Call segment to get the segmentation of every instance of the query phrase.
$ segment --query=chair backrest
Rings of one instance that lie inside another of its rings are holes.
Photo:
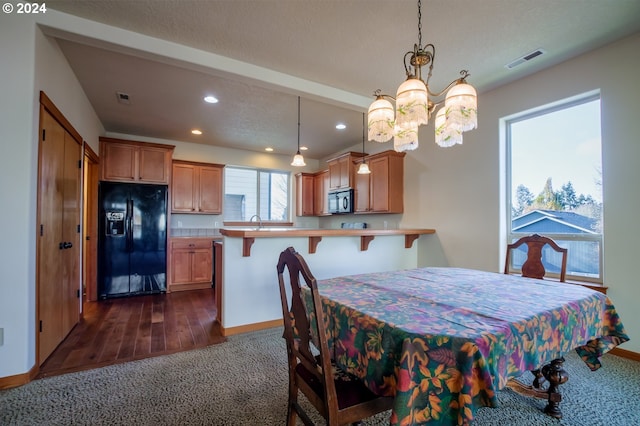
[[[284,322],[284,336],[287,343],[290,375],[295,375],[298,364],[302,364],[307,372],[315,376],[324,388],[324,401],[311,401],[326,418],[327,411],[338,412],[338,404],[325,326],[322,313],[321,300],[318,292],[316,279],[311,273],[305,260],[297,253],[293,247],[289,247],[280,254],[277,268]],[[311,298],[311,307],[307,310],[301,285],[306,285],[310,292]],[[288,269],[291,299],[290,305],[287,299],[287,288],[284,277],[284,268]],[[303,278],[303,283],[299,280],[300,274]],[[307,395],[310,401],[314,395]],[[306,394],[305,389],[300,387]],[[319,357],[314,356],[319,353]]]
[[[537,233],[532,235],[523,237],[511,244],[507,244],[507,249],[504,273],[508,274],[510,269],[511,255],[512,251],[525,243],[528,249],[527,254],[527,258],[521,268],[522,272],[522,276],[526,277],[542,279],[546,273],[542,260],[542,251],[544,246],[548,245],[555,251],[561,253],[562,259],[560,270],[560,282],[565,282],[567,259],[567,254],[568,250],[557,245],[557,243],[550,238],[538,235]]]

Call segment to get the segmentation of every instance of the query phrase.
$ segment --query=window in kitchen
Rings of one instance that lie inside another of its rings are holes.
[[[224,221],[231,222],[247,222],[251,220],[257,221],[256,214],[262,222],[290,222],[289,205],[289,172],[226,166],[225,171],[225,180]]]
[[[552,238],[562,247],[568,247],[567,280],[602,282],[603,235],[602,220],[602,187],[600,109],[600,93],[590,94],[505,119],[507,186],[507,241],[512,242],[525,235],[540,234]],[[559,272],[560,256],[550,249],[548,253],[543,251],[543,262],[547,271],[552,274]],[[523,253],[513,253],[513,268],[518,271],[526,258],[523,247]]]

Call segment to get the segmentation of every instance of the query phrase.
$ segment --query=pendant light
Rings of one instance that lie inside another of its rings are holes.
[[[300,96],[298,96],[298,128],[297,147],[297,151],[295,155],[291,164],[292,166],[299,167],[305,166],[306,164],[302,155],[300,151]]]
[[[362,164],[361,162],[357,171],[357,174],[370,174],[371,172],[366,161],[364,148],[365,142],[365,113],[363,113],[363,124],[362,129],[363,127],[362,144]]]

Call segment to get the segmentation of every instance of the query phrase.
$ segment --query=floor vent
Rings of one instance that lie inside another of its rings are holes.
[[[538,49],[525,55],[505,65],[505,68],[510,69],[512,69],[520,65],[544,54],[546,51],[542,49]]]

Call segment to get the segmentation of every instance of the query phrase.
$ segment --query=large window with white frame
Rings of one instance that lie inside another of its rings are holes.
[[[512,242],[525,235],[538,234],[552,238],[562,247],[568,248],[567,279],[602,283],[603,250],[602,203],[603,198],[601,160],[600,101],[599,93],[587,95],[525,113],[505,120],[507,179],[507,226],[508,242]],[[561,257],[552,250],[543,252],[543,262],[548,273],[552,276],[559,272]],[[517,272],[526,258],[526,254],[516,252],[512,257],[512,268]]]
[[[224,183],[225,195],[224,222],[287,222],[291,221],[290,212],[290,198],[289,194],[290,182],[290,172],[283,171],[226,166]]]

